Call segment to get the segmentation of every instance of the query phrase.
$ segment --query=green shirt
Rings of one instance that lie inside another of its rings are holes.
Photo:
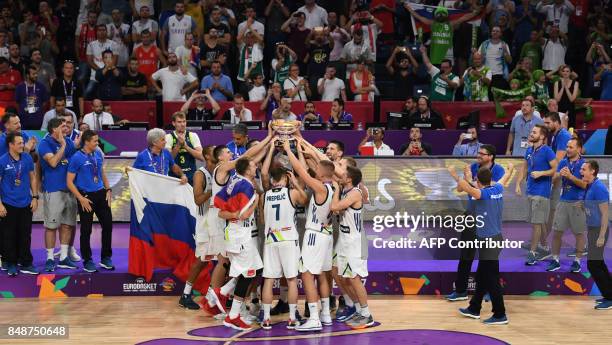
[[[536,70],[541,68],[542,53],[542,49],[540,43],[527,42],[522,46],[520,55],[521,59],[525,57],[530,57],[532,61],[532,70]]]
[[[484,102],[489,101],[488,92],[489,94],[489,86],[482,81],[483,78],[492,79],[491,73],[489,67],[483,65],[478,70],[482,76],[479,78],[474,77],[470,72],[473,68],[469,68],[464,74],[463,80],[465,84],[464,89],[464,95],[467,101],[480,101]]]
[[[288,77],[290,65],[294,62],[291,56],[287,55],[285,57],[283,65],[278,69],[277,70],[276,69],[274,82],[280,83],[282,88],[282,86],[284,82]]]
[[[433,101],[453,101],[455,89],[449,87],[447,82],[440,78],[441,72],[437,67],[433,66],[429,71],[430,76],[432,77],[431,88],[430,92],[431,96],[430,99]],[[451,73],[448,75],[448,79],[456,84],[460,83],[459,82],[459,77]]]
[[[548,88],[546,84],[542,85],[537,83],[534,83],[531,88],[531,92],[533,96],[534,96],[536,100],[540,100],[544,102],[544,103],[548,102],[548,101],[550,97]]]
[[[449,48],[452,48],[453,42],[453,33],[452,26],[447,22],[438,22],[434,21],[431,26],[431,45],[430,60],[432,64],[440,64],[441,62],[447,55]]]

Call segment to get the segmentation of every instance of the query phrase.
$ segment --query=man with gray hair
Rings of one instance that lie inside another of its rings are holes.
[[[248,130],[247,126],[241,123],[237,123],[233,128],[232,131],[232,141],[228,142],[226,146],[233,155],[233,160],[237,159],[246,152],[247,148],[247,144],[249,140],[248,134]]]
[[[183,173],[182,169],[175,163],[170,151],[165,148],[166,144],[166,133],[161,128],[153,128],[147,132],[147,140],[148,148],[139,153],[133,165],[134,168],[168,176],[168,175],[171,170],[174,175],[179,177],[181,184],[186,184],[188,180],[187,176]]]

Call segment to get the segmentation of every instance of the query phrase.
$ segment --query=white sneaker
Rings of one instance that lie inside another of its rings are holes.
[[[225,319],[227,314],[223,312],[222,312],[218,314],[213,316],[214,319],[217,320],[223,320]]]
[[[296,332],[297,331],[302,331],[306,332],[313,331],[321,331],[322,329],[322,325],[320,320],[315,320],[311,318],[309,318],[306,322],[302,324],[295,327]]]
[[[325,314],[321,314],[320,317],[321,324],[324,326],[332,326],[333,322],[330,314],[324,315]]]
[[[256,318],[258,317],[260,312],[261,308],[260,304],[253,304],[251,303],[249,307],[249,311],[250,315],[255,317]]]
[[[80,262],[81,260],[81,258],[74,247],[71,247],[69,251],[69,257],[72,262]]]

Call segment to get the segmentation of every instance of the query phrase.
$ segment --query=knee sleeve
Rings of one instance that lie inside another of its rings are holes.
[[[253,279],[254,278],[247,278],[243,276],[240,276],[237,283],[234,291],[234,295],[243,298],[245,298],[249,287]]]

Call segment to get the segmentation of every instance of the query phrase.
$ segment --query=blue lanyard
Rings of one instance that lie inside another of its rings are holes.
[[[158,165],[154,158],[149,148],[147,151],[151,164],[154,168],[156,174],[157,173],[165,175],[166,174],[164,161],[164,157],[163,150],[161,151],[159,156],[160,158],[160,166],[158,169]]]

